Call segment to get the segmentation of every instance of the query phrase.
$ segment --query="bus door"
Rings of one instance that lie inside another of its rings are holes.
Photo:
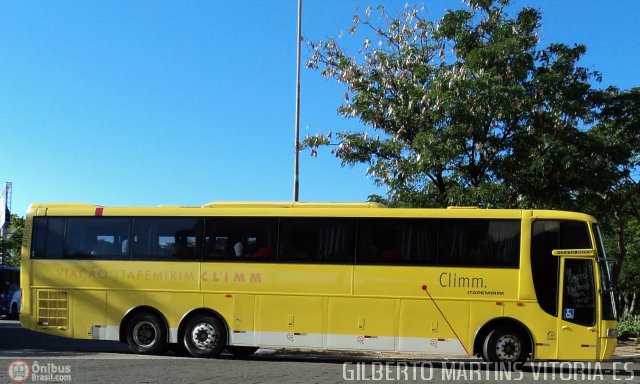
[[[561,272],[560,306],[557,335],[558,359],[585,360],[594,360],[599,356],[598,345],[598,335],[596,303],[596,293],[594,277],[594,259],[562,257],[561,262]]]

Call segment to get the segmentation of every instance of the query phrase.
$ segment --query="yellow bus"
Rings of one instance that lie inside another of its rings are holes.
[[[158,354],[170,349],[199,357],[217,356],[225,350],[236,355],[250,355],[259,348],[298,348],[322,350],[382,351],[445,355],[476,355],[493,362],[522,362],[528,358],[601,361],[610,358],[616,345],[616,315],[606,257],[596,220],[587,214],[539,210],[507,210],[454,207],[447,209],[396,209],[372,203],[221,203],[192,207],[107,207],[84,204],[32,204],[28,210],[22,254],[21,278],[23,293],[22,326],[28,329],[71,338],[122,341],[135,353]]]

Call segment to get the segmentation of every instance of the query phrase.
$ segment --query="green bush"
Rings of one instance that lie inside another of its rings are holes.
[[[622,339],[633,337],[640,337],[640,315],[632,315],[624,314],[618,322],[618,337]]]

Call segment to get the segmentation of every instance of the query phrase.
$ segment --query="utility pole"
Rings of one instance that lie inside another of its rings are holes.
[[[12,191],[11,193],[12,186],[12,182],[6,182],[4,187],[0,193],[0,265],[5,264],[5,258],[7,251],[5,248],[5,241],[7,237],[10,225],[11,217],[11,199]]]
[[[293,201],[298,203],[299,197],[299,144],[300,110],[300,77],[301,55],[301,47],[302,35],[301,31],[302,27],[302,0],[298,0],[298,11],[297,34],[297,56],[296,79],[296,101],[295,124],[295,142],[294,173],[294,182]]]

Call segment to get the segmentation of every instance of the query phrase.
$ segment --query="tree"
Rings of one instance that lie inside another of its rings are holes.
[[[621,91],[614,87],[594,93],[594,98],[599,106],[597,122],[589,131],[589,135],[602,144],[599,158],[606,164],[601,168],[609,170],[609,174],[614,176],[606,189],[599,191],[589,191],[582,196],[586,207],[601,219],[607,235],[608,248],[612,257],[616,262],[613,266],[613,280],[618,282],[619,302],[624,303],[624,311],[633,313],[640,312],[640,273],[638,266],[640,259],[640,188],[640,88],[634,88],[628,91]],[[591,177],[607,178],[596,174]]]
[[[7,239],[0,239],[0,253],[3,263],[14,266],[20,266],[20,257],[23,238],[24,234],[25,220],[17,215],[12,214],[10,218],[10,224]]]
[[[579,127],[592,119],[591,81],[598,80],[599,75],[576,65],[586,47],[554,44],[539,49],[537,33],[540,27],[541,16],[538,10],[523,7],[513,18],[507,14],[508,0],[469,0],[465,9],[448,11],[440,21],[427,20],[424,10],[408,6],[400,17],[388,16],[383,8],[378,8],[379,18],[372,17],[371,7],[355,17],[350,33],[364,33],[362,48],[357,55],[349,55],[334,38],[324,42],[311,42],[312,55],[307,66],[321,71],[322,75],[346,85],[345,101],[337,110],[341,116],[359,119],[367,129],[361,132],[322,133],[304,138],[303,145],[313,151],[330,144],[338,144],[332,151],[344,166],[365,163],[375,182],[388,188],[387,202],[398,205],[427,206],[468,205],[512,207],[523,205],[548,206],[549,202],[574,201],[581,176],[594,170],[577,160],[576,151],[586,151],[579,143],[590,139]],[[562,170],[578,169],[570,181]]]

